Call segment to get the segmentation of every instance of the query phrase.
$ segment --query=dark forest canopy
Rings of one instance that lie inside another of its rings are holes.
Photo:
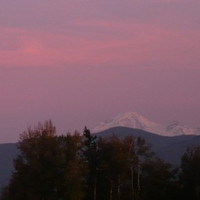
[[[56,128],[51,121],[46,121],[45,123],[29,129],[21,135],[18,145],[19,153],[18,157],[14,161],[14,169],[9,184],[4,188],[0,200],[100,200],[104,199],[113,200],[130,200],[134,199],[141,200],[156,200],[189,199],[199,200],[200,176],[199,172],[200,154],[199,147],[188,148],[187,152],[183,156],[180,170],[172,169],[170,164],[163,161],[154,154],[147,143],[143,138],[131,136],[127,136],[120,138],[113,134],[112,136],[104,138],[98,137],[90,133],[90,130],[85,127],[82,135],[76,132],[72,134],[60,135],[56,135]]]

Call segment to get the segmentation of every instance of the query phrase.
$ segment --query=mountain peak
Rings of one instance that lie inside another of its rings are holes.
[[[150,132],[165,136],[185,135],[192,135],[199,134],[199,131],[195,129],[179,124],[177,121],[171,123],[166,126],[159,124],[156,123],[151,121],[137,113],[132,111],[128,111],[130,112],[121,113],[116,116],[115,117],[100,123],[100,124],[93,128],[92,131],[94,133],[100,132],[110,128],[119,126],[122,127],[127,127],[137,129],[139,129]]]
[[[118,126],[126,127],[140,129],[150,131],[152,131],[150,127],[155,127],[159,126],[159,125],[155,123],[150,121],[144,117],[137,113],[132,111],[129,112],[121,113],[116,116],[113,118],[100,123],[100,124],[95,127],[92,131],[94,133],[102,131],[107,129],[110,128]]]

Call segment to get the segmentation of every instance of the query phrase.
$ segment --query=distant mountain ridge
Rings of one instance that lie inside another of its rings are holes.
[[[19,152],[19,150],[17,148],[17,144],[15,143],[3,143],[5,144],[0,144],[0,192],[1,192],[3,185],[4,187],[7,183],[8,184],[10,178],[13,170],[14,170],[13,160],[16,158]]]
[[[110,128],[117,127],[126,127],[130,128],[139,129],[149,132],[164,136],[168,136],[189,135],[200,135],[200,128],[192,128],[185,125],[180,124],[176,121],[170,123],[166,125],[162,125],[151,121],[137,113],[132,111],[130,112],[122,113],[118,115],[113,118],[100,123],[100,124],[94,127],[91,131],[92,133],[96,133]]]

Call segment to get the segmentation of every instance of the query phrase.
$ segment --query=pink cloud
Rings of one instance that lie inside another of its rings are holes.
[[[199,46],[200,44],[199,35],[197,31],[196,32],[188,31],[184,33],[178,30],[167,29],[150,25],[138,23],[124,22],[123,23],[110,21],[94,20],[80,21],[74,21],[74,25],[78,27],[80,26],[92,28],[100,31],[94,31],[90,36],[90,32],[84,33],[73,30],[68,33],[50,33],[46,32],[20,29],[1,29],[0,38],[0,42],[3,43],[2,48],[0,48],[0,66],[64,66],[69,64],[92,65],[100,64],[125,65],[130,65],[134,66],[139,65],[149,65],[160,64],[181,66],[186,64],[195,64],[194,61],[198,64],[198,56],[200,52]]]
[[[180,3],[191,2],[189,3],[194,2],[198,2],[198,0],[143,0],[139,2],[152,3],[160,3],[158,4],[167,3]]]

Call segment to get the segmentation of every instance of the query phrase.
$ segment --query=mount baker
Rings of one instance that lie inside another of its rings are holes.
[[[176,121],[170,123],[165,126],[154,122],[152,122],[139,114],[135,112],[125,112],[127,113],[122,113],[113,118],[100,123],[100,124],[94,127],[90,132],[95,133],[103,131],[113,127],[127,127],[136,129],[140,129],[149,132],[164,136],[168,136],[189,135],[200,135],[200,128],[192,128],[185,125],[180,124]]]

